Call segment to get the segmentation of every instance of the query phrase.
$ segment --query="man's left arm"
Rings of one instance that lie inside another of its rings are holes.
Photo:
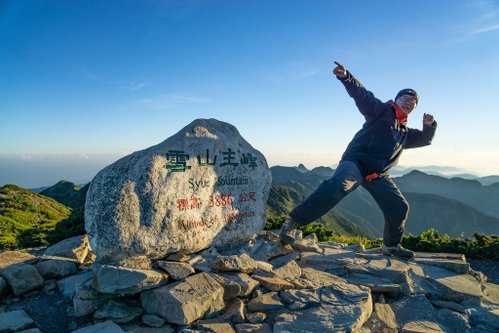
[[[424,113],[423,118],[423,130],[409,129],[407,141],[403,145],[404,148],[413,148],[425,146],[430,145],[432,141],[436,131],[437,123],[434,119],[433,115]]]

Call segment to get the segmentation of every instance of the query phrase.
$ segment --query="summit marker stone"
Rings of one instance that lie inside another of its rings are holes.
[[[264,156],[247,142],[233,125],[213,119],[197,119],[176,134],[159,144],[124,157],[100,171],[92,181],[87,194],[85,210],[86,229],[92,249],[97,255],[97,261],[109,263],[117,262],[124,258],[142,257],[159,258],[175,252],[193,253],[212,246],[218,246],[245,241],[264,228],[265,220],[265,205],[271,185],[271,174]]]

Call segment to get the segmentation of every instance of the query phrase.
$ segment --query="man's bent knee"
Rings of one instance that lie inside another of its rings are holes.
[[[393,215],[399,216],[401,220],[406,220],[408,216],[410,210],[410,206],[409,204],[406,200],[402,200],[398,203],[392,208],[393,210]]]

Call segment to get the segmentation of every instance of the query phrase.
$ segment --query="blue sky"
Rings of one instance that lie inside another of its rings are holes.
[[[411,87],[420,93],[420,103],[409,119],[409,126],[420,128],[423,112],[432,113],[439,124],[433,146],[405,151],[399,163],[404,166],[423,165],[451,166],[481,175],[499,174],[499,100],[496,96],[499,89],[499,1],[478,0],[364,1],[185,1],[5,1],[0,1],[0,184],[13,183],[28,187],[50,185],[62,178],[81,183],[90,180],[98,170],[125,154],[154,145],[169,137],[196,118],[214,118],[232,123],[251,144],[264,153],[270,165],[297,165],[302,162],[308,167],[336,165],[350,140],[363,123],[363,119],[341,84],[331,74],[334,60],[338,60],[381,100],[393,99],[399,89]]]

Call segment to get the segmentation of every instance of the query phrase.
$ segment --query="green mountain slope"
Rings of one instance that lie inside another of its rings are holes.
[[[54,229],[57,223],[69,218],[71,213],[71,209],[56,201],[47,197],[14,185],[6,185],[0,188],[0,248],[11,248],[19,246],[24,247],[46,244],[48,240],[48,233]]]
[[[89,183],[83,187],[81,187],[73,183],[66,180],[61,180],[56,184],[41,191],[40,194],[44,195],[53,199],[56,201],[74,209],[83,209],[85,204],[85,198],[89,185]]]

